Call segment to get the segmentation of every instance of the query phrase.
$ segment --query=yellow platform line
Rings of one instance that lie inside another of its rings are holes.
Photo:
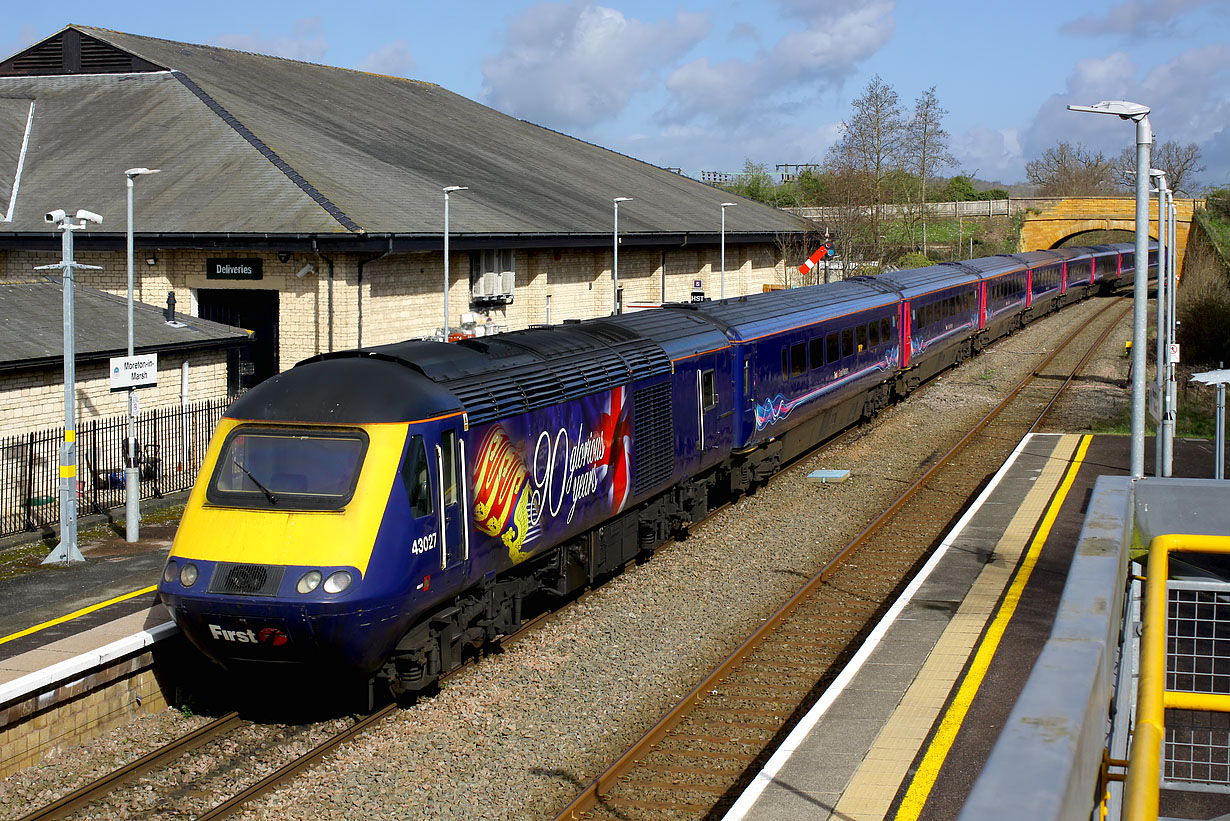
[[[940,771],[986,674],[1008,624],[1014,614],[1023,592],[1061,507],[1075,479],[1093,437],[1086,434],[1082,439],[1080,446],[1017,572],[1000,608],[980,645],[966,677],[944,716],[898,810],[896,821],[915,821],[919,818]]]
[[[155,591],[158,586],[152,585],[147,587],[86,607],[57,618],[0,638],[0,645],[38,632],[43,630],[75,619],[121,602]]]

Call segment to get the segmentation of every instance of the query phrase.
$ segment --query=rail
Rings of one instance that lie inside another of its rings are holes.
[[[1159,774],[1165,737],[1165,709],[1176,709],[1230,713],[1230,695],[1213,693],[1185,692],[1166,689],[1169,596],[1167,594],[1170,552],[1192,552],[1230,555],[1230,537],[1198,534],[1164,534],[1153,538],[1149,546],[1143,626],[1140,681],[1138,687],[1136,722],[1128,763],[1124,818],[1132,819],[1152,819],[1158,817],[1160,793]]]

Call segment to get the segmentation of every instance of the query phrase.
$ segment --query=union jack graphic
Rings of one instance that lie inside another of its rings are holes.
[[[600,418],[599,425],[603,439],[607,444],[602,463],[611,479],[610,489],[608,499],[614,512],[621,512],[628,500],[630,493],[631,437],[628,425],[626,398],[626,392],[623,386],[612,390],[608,397],[605,410]]]

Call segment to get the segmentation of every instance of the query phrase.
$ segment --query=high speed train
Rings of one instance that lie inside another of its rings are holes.
[[[1004,255],[722,300],[681,305],[449,343],[417,341],[318,355],[258,385],[233,403],[214,434],[159,585],[160,595],[183,633],[205,655],[240,675],[273,670],[304,677],[330,672],[388,683],[395,693],[417,692],[460,664],[466,652],[517,630],[529,597],[569,594],[647,554],[684,526],[763,481],[792,457],[910,393],[921,382],[1032,320],[1127,279],[1134,271],[1134,247],[1126,244]]]

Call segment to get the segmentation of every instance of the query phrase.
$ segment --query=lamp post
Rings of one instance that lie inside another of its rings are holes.
[[[633,201],[632,197],[614,197],[613,202],[614,213],[613,228],[613,305],[612,314],[619,314],[621,310],[619,295],[618,270],[618,258],[619,238],[618,223],[619,203]]]
[[[76,496],[77,480],[77,467],[75,437],[75,351],[74,272],[76,268],[101,268],[75,262],[73,232],[87,227],[87,223],[102,224],[102,216],[81,208],[73,215],[59,209],[45,214],[45,220],[62,231],[62,261],[57,264],[37,266],[35,270],[62,269],[63,296],[64,438],[59,451],[59,482],[60,542],[44,560],[42,564],[85,562],[78,546]]]
[[[125,466],[126,542],[133,543],[139,540],[139,499],[140,495],[135,432],[135,388],[128,387],[126,453]],[[134,177],[158,173],[161,169],[130,168],[125,172],[127,195],[127,234],[126,239],[127,261],[127,356],[131,359],[134,355],[134,216]]]
[[[468,190],[466,186],[449,185],[443,188],[444,198],[444,218],[443,241],[444,267],[444,318],[443,341],[448,343],[450,330],[449,325],[449,297],[450,283],[449,260],[449,195],[454,192]]]
[[[1168,191],[1168,231],[1167,246],[1169,250],[1164,268],[1159,271],[1159,277],[1165,276],[1167,280],[1167,292],[1169,296],[1167,308],[1168,345],[1166,355],[1166,369],[1167,373],[1165,387],[1168,413],[1163,422],[1163,476],[1168,477],[1172,476],[1173,444],[1177,419],[1177,403],[1175,370],[1176,360],[1172,357],[1170,347],[1177,342],[1176,318],[1177,298],[1177,209],[1172,191]]]
[[[1155,476],[1164,477],[1164,427],[1169,411],[1166,392],[1166,365],[1168,348],[1167,327],[1167,305],[1166,258],[1168,251],[1168,220],[1169,214],[1167,181],[1164,171],[1150,168],[1150,176],[1155,181],[1158,207],[1159,271],[1157,293],[1157,338],[1155,386],[1158,410],[1155,428]]]
[[[1132,363],[1133,387],[1131,422],[1131,459],[1130,474],[1132,478],[1141,478],[1144,474],[1145,370],[1147,295],[1149,210],[1148,206],[1150,157],[1150,149],[1153,139],[1148,116],[1151,109],[1141,104],[1118,100],[1100,102],[1091,106],[1068,105],[1068,110],[1113,115],[1136,123],[1137,170],[1136,179],[1136,208],[1134,286],[1134,309]]]
[[[721,300],[725,298],[725,213],[726,208],[736,206],[735,202],[723,202],[721,205],[721,265],[720,296]]]

